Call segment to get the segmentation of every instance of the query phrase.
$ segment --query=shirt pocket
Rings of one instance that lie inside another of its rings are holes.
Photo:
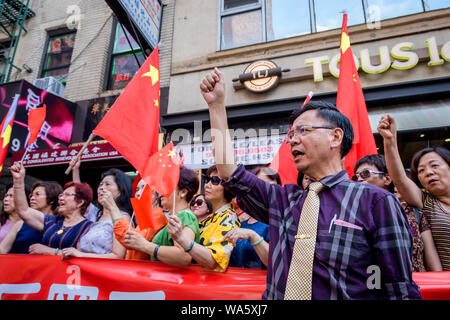
[[[338,225],[333,225],[330,230],[318,230],[317,232],[316,255],[319,260],[327,265],[339,266],[345,269],[347,266],[364,265],[371,261],[370,254],[370,248],[366,238],[365,231]]]

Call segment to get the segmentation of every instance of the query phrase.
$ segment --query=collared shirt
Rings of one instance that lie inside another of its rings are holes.
[[[319,193],[320,205],[316,245],[313,267],[312,290],[312,299],[421,299],[419,289],[412,279],[411,254],[411,237],[405,215],[400,203],[394,195],[377,187],[349,180],[345,170],[320,180],[326,187]],[[288,184],[283,187],[263,182],[240,165],[229,180],[224,183],[224,187],[236,195],[239,207],[247,213],[270,226],[269,235],[270,241],[267,280],[267,286],[262,299],[283,299],[296,235],[302,207],[308,191],[302,191],[298,185]]]
[[[199,242],[197,242],[210,250],[213,258],[216,262],[217,266],[214,270],[219,272],[223,272],[227,269],[233,249],[233,244],[229,241],[224,241],[224,235],[235,227],[240,228],[240,223],[237,216],[230,203],[228,203],[199,223],[200,231]]]

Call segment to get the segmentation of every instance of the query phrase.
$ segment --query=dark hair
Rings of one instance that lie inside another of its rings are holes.
[[[203,198],[203,199],[207,205],[208,211],[207,213],[212,213],[213,211],[213,207],[211,201],[207,200],[205,196],[205,194],[199,194],[195,195],[191,200],[190,203],[195,201],[198,197],[202,196]],[[191,204],[190,205],[191,207]]]
[[[91,187],[87,183],[75,182],[69,182],[64,185],[64,190],[68,189],[70,187],[74,186],[76,195],[75,196],[75,200],[79,203],[84,200],[82,207],[80,209],[82,215],[83,215],[93,199],[93,192]]]
[[[62,187],[58,182],[54,181],[37,181],[32,185],[31,192],[32,192],[38,187],[42,187],[45,189],[46,195],[46,200],[47,204],[51,205],[51,210],[54,212],[58,205],[58,196],[63,192],[63,188]]]
[[[279,174],[274,170],[273,169],[266,166],[258,166],[253,170],[253,174],[257,176],[259,174],[262,172],[265,175],[270,179],[273,181],[274,181],[279,185],[281,185],[281,180]]]
[[[186,189],[188,192],[186,196],[186,201],[189,203],[194,195],[196,194],[199,188],[199,183],[198,174],[194,171],[185,167],[181,167],[180,170],[180,176],[178,184],[178,188],[179,190]]]
[[[352,125],[349,119],[345,115],[340,112],[334,104],[324,101],[319,100],[317,101],[310,101],[303,109],[297,108],[292,112],[289,118],[290,125],[292,126],[295,120],[302,114],[307,111],[312,110],[316,110],[319,117],[324,120],[328,122],[335,127],[341,128],[343,130],[344,134],[341,146],[341,158],[345,157],[351,149],[353,144],[354,134]]]
[[[232,200],[235,196],[234,194],[224,188],[224,198],[225,198],[227,202],[231,202]],[[216,165],[214,165],[208,168],[206,173],[207,175],[211,175],[213,173],[218,173],[218,170]]]
[[[0,226],[3,226],[6,222],[8,218],[8,214],[4,211],[4,205],[2,205],[0,216]],[[29,196],[31,192],[29,186],[25,184],[24,187],[25,192],[28,205],[30,204],[30,201]],[[13,188],[13,183],[12,185],[11,183],[7,185],[5,194],[6,196],[6,194],[10,188]]]
[[[107,176],[113,176],[114,180],[118,187],[120,193],[115,202],[118,207],[121,211],[127,212],[129,215],[133,211],[130,198],[134,197],[133,196],[132,191],[132,183],[130,178],[122,171],[116,168],[113,168],[106,171],[101,174],[101,178],[99,184],[100,184],[103,179]],[[100,209],[97,213],[97,219],[102,215],[102,211],[103,207],[98,202],[96,199],[95,204]]]
[[[385,156],[383,155],[377,154],[373,154],[371,155],[367,155],[357,161],[354,167],[354,172],[356,172],[359,167],[364,164],[367,164],[375,166],[378,170],[386,174],[388,174],[389,173],[386,165]],[[393,182],[391,180],[391,182],[388,187],[388,189],[392,194],[394,191],[395,187]]]
[[[424,155],[428,153],[433,152],[437,153],[440,157],[442,157],[445,162],[450,166],[450,151],[445,148],[439,147],[428,147],[430,148],[425,148],[415,153],[412,159],[411,163],[410,176],[413,181],[421,188],[423,188],[423,187],[418,178],[418,168],[420,160]]]

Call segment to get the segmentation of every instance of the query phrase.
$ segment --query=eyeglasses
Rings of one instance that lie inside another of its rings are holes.
[[[202,206],[204,202],[204,200],[202,199],[196,199],[195,201],[191,201],[190,205],[191,207],[198,206]]]
[[[58,198],[61,198],[63,196],[65,197],[76,196],[76,193],[75,193],[64,192],[60,194],[59,193]]]
[[[209,184],[207,183],[211,182],[213,186],[214,185],[216,186],[221,184],[223,181],[220,177],[216,176],[214,176],[204,175],[205,179],[205,184]]]
[[[365,170],[361,170],[358,174],[357,172],[352,178],[353,181],[358,181],[359,177],[360,177],[364,180],[368,179],[372,174],[377,174],[381,176],[384,176],[385,174],[384,172],[376,171],[368,169],[363,169]]]
[[[334,127],[322,126],[315,126],[305,125],[301,125],[291,129],[288,135],[288,140],[289,142],[293,140],[295,138],[299,136],[304,136],[306,132],[312,131],[316,129],[327,129],[331,130],[335,129]]]

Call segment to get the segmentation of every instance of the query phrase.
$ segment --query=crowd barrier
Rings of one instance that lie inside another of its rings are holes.
[[[208,271],[195,264],[185,267],[175,267],[158,262],[87,258],[73,258],[62,261],[61,256],[29,255],[0,255],[0,299],[11,300],[25,299],[40,300],[141,300],[145,299],[162,300],[260,300],[265,287],[266,279],[266,271],[260,270],[230,268],[224,273]],[[450,299],[450,272],[428,272],[426,273],[414,273],[413,278],[420,287],[423,299]]]

